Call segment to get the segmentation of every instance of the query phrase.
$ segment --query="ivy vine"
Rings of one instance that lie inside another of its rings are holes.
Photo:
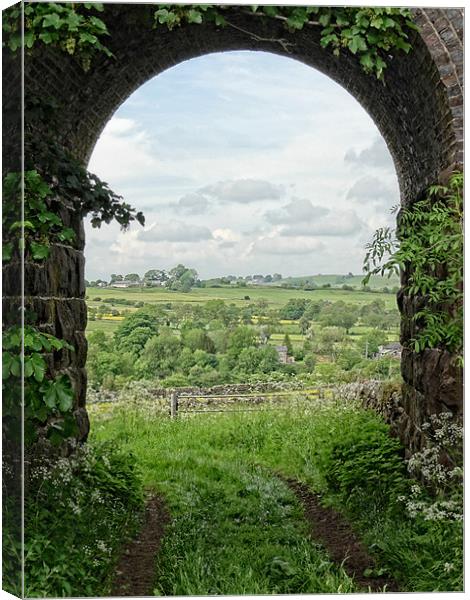
[[[103,44],[103,38],[109,35],[106,24],[96,14],[105,11],[102,3],[52,3],[38,2],[24,5],[24,46],[27,51],[38,45],[55,46],[71,55],[77,55],[85,71],[89,70],[92,57],[99,53],[103,53],[110,58],[114,54]],[[6,40],[5,44],[13,53],[22,46],[21,27],[22,5],[16,5],[5,11],[3,22],[3,30]]]
[[[335,56],[339,56],[342,48],[357,56],[365,73],[373,73],[382,80],[391,52],[400,51],[407,53],[412,49],[409,40],[409,33],[418,29],[409,10],[404,8],[285,6],[263,6],[239,7],[240,12],[253,18],[275,19],[281,22],[287,31],[292,32],[306,28],[320,28],[321,44],[323,48],[330,48]],[[231,27],[246,33],[255,40],[277,42],[289,53],[292,43],[282,38],[274,39],[263,39],[253,32],[244,30],[230,20],[232,7],[216,5],[179,5],[169,4],[160,6],[154,13],[155,25],[166,25],[170,30],[184,23],[201,24],[205,22],[212,23],[220,27]]]
[[[389,275],[403,271],[409,274],[404,292],[417,299],[419,308],[414,317],[418,334],[411,341],[414,352],[420,352],[427,348],[441,347],[461,355],[463,347],[463,174],[458,172],[451,176],[447,185],[436,185],[429,188],[426,198],[401,211],[396,229],[381,228],[376,231],[372,240],[366,247],[367,251],[364,262],[365,285],[372,274]]]
[[[383,79],[387,63],[396,51],[408,53],[411,49],[409,33],[418,29],[408,8],[380,7],[257,6],[258,5],[236,7],[237,11],[254,19],[274,19],[280,22],[287,31],[293,32],[307,28],[319,28],[322,47],[331,49],[334,55],[339,56],[341,51],[345,50],[356,56],[365,72],[375,74],[377,78]],[[104,19],[106,11],[105,5],[97,3],[36,3],[26,5],[24,9],[25,22],[24,45],[26,51],[32,51],[34,47],[42,45],[56,47],[77,57],[85,70],[89,69],[93,57],[102,52],[111,59],[114,55],[104,43],[109,33]],[[243,29],[233,21],[234,7],[230,6],[206,4],[185,5],[171,4],[159,4],[154,14],[153,28],[164,26],[170,30],[185,23],[192,24],[212,23],[216,26],[235,28],[256,40],[279,43],[288,53],[292,51],[293,42],[280,38],[265,39],[252,31]],[[6,12],[3,24],[5,43],[13,52],[21,47],[21,8],[15,7]]]
[[[2,348],[3,418],[16,419],[18,400],[21,394],[21,385],[24,383],[24,439],[28,446],[38,439],[38,432],[42,428],[47,438],[54,444],[60,444],[63,440],[77,433],[77,426],[72,413],[74,395],[70,378],[63,373],[52,378],[48,370],[45,353],[57,352],[65,349],[73,351],[73,347],[65,341],[40,331],[35,327],[28,325],[23,329],[19,326],[10,327],[3,333]],[[22,354],[22,339],[25,348]]]

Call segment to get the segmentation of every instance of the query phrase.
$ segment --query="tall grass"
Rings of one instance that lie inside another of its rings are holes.
[[[146,485],[162,492],[167,499],[173,519],[165,538],[158,566],[156,593],[173,595],[344,592],[356,589],[343,570],[332,564],[323,550],[309,540],[299,504],[281,480],[275,476],[276,472],[296,477],[322,493],[325,500],[346,514],[376,556],[380,569],[394,577],[405,591],[462,590],[461,549],[461,526],[454,522],[434,522],[408,516],[399,498],[410,489],[399,444],[390,438],[387,428],[375,415],[351,405],[330,402],[303,409],[299,404],[294,411],[193,415],[174,420],[147,415],[145,410],[117,409],[112,418],[105,421],[95,417],[92,429],[94,440],[113,440],[136,455]]]

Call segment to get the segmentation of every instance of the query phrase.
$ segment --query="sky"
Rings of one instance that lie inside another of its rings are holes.
[[[394,224],[391,208],[399,203],[398,183],[392,159],[378,129],[365,111],[350,94],[323,74],[295,60],[263,52],[237,51],[207,55],[181,63],[145,83],[122,104],[106,125],[94,149],[88,168],[135,208],[144,212],[147,221],[144,228],[135,222],[126,233],[115,223],[94,229],[86,222],[86,279],[109,279],[110,273],[144,273],[151,268],[168,269],[180,263],[196,269],[201,278],[232,275],[279,273],[285,276],[334,273],[361,272],[365,245],[377,227]]]

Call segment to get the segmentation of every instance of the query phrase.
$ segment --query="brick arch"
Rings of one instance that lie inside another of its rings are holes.
[[[183,61],[209,53],[231,50],[260,50],[277,53],[300,61],[326,74],[353,95],[373,119],[384,137],[394,161],[400,185],[402,205],[408,205],[420,197],[426,188],[462,163],[462,63],[463,11],[459,9],[415,9],[414,17],[422,31],[412,34],[413,51],[408,55],[400,53],[391,60],[386,72],[385,84],[364,73],[355,57],[345,52],[338,58],[320,47],[319,31],[308,28],[291,35],[275,20],[245,15],[239,6],[231,10],[229,19],[237,28],[217,28],[214,24],[185,25],[170,32],[163,28],[151,30],[152,5],[107,5],[105,17],[111,35],[107,44],[116,56],[116,61],[101,57],[94,62],[90,71],[85,74],[74,59],[63,53],[42,50],[25,62],[25,91],[54,96],[61,102],[59,138],[82,162],[86,163],[103,128],[117,108],[142,84],[167,69]],[[52,263],[42,267],[28,266],[25,293],[36,307],[45,327],[70,338],[79,351],[57,367],[67,369],[74,381],[77,392],[77,409],[83,418],[82,437],[88,433],[85,406],[85,374],[86,344],[83,333],[86,323],[84,295],[83,227],[79,217],[69,212],[65,217],[79,233],[75,248],[54,248]],[[448,353],[430,349],[419,356],[406,351],[403,357],[404,401],[397,417],[397,428],[410,447],[420,446],[418,428],[426,413],[438,412],[448,406],[458,413],[461,409],[461,378]],[[410,320],[416,309],[412,299],[400,293],[399,303],[402,314],[402,341],[412,336]],[[289,52],[274,39],[280,38],[292,43]],[[7,268],[6,287],[9,281]]]

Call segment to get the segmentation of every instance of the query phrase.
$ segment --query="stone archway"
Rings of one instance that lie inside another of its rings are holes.
[[[106,20],[110,34],[108,45],[117,59],[98,58],[86,74],[75,60],[64,53],[43,49],[27,59],[25,66],[25,93],[56,97],[63,108],[59,112],[59,141],[85,164],[105,124],[124,100],[143,83],[179,62],[208,53],[230,50],[262,50],[289,56],[325,73],[352,94],[375,121],[391,152],[399,180],[402,205],[407,206],[421,197],[426,188],[462,164],[463,117],[462,113],[463,39],[463,11],[458,9],[414,9],[414,17],[421,30],[411,40],[413,48],[409,55],[400,53],[389,63],[385,84],[365,74],[353,56],[346,53],[336,57],[321,47],[319,32],[311,29],[289,34],[274,19],[253,20],[234,6],[229,19],[238,27],[221,29],[212,24],[185,25],[172,31],[151,29],[152,5],[107,5]],[[77,416],[83,439],[89,428],[85,407],[86,315],[84,280],[84,239],[82,217],[64,209],[63,220],[77,232],[74,245],[54,244],[46,264],[25,264],[25,297],[46,330],[73,343],[77,352],[62,357],[53,366],[56,371],[66,370],[75,383]],[[427,415],[449,409],[456,413],[462,411],[462,392],[461,373],[447,352],[435,349],[416,354],[406,348],[402,357],[403,405],[398,412],[397,429],[410,449],[420,446],[419,425]],[[401,338],[404,343],[413,336],[411,316],[417,311],[413,299],[401,292],[398,299],[402,317]],[[11,298],[18,295],[15,265],[5,267],[4,293]],[[6,121],[6,153],[18,139],[13,133],[14,122]],[[14,64],[6,58],[4,77],[13,81],[17,76]],[[292,43],[290,54],[274,40],[281,37]],[[6,106],[16,103],[13,90],[5,99]]]

